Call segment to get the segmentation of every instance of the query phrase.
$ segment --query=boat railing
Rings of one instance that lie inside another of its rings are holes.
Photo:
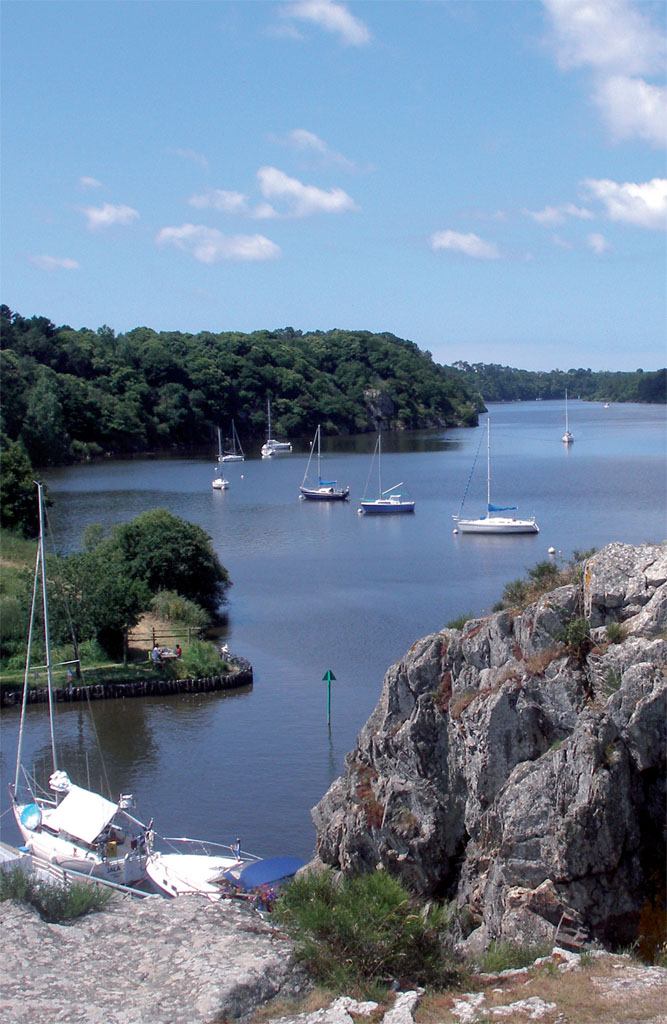
[[[222,851],[243,860],[261,860],[262,858],[254,854],[248,852],[241,849],[240,844],[227,844],[219,843],[209,840],[196,839],[188,837],[172,837],[160,836],[155,838],[157,838],[168,844],[181,844],[190,848],[197,848],[210,855],[214,851]]]
[[[93,884],[116,891],[123,895],[142,898],[151,894],[150,892],[135,888],[87,873],[68,868],[62,868],[48,859],[33,853],[29,855],[32,870],[40,879],[54,882],[59,885],[66,887],[73,882],[80,882],[88,884]]]

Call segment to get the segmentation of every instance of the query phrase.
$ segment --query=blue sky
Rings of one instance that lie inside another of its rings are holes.
[[[2,7],[2,301],[24,316],[45,315],[58,324],[96,328],[106,323],[119,333],[145,324],[157,330],[354,329],[391,332],[429,350],[438,362],[494,362],[531,369],[655,369],[667,363],[666,5],[622,0],[476,0],[340,3],[333,0],[78,2],[4,0]]]

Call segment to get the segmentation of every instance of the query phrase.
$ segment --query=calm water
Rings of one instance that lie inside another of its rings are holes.
[[[61,761],[78,781],[98,786],[102,772],[92,730],[98,733],[112,792],[134,791],[140,816],[153,818],[161,834],[203,837],[225,842],[240,836],[245,847],[265,855],[292,853],[308,858],[315,845],[309,811],[340,772],[344,756],[378,699],[384,671],[418,639],[463,613],[490,610],[507,582],[523,575],[553,547],[564,556],[616,540],[635,543],[665,539],[665,407],[569,402],[569,421],[576,443],[563,446],[564,402],[539,402],[492,407],[492,502],[518,505],[522,516],[535,513],[542,532],[537,536],[487,537],[453,535],[451,515],[458,512],[482,433],[484,437],[465,503],[466,514],[483,514],[486,498],[485,417],[479,429],[419,432],[383,438],[383,486],[404,481],[417,504],[415,516],[363,517],[356,513],[369,473],[374,436],[338,440],[327,448],[322,475],[351,485],[352,501],[330,505],[300,502],[297,497],[308,449],[270,462],[254,457],[224,469],[231,486],[225,493],[212,491],[213,459],[120,461],[52,471],[46,476],[54,503],[49,516],[61,550],[76,548],[86,524],[123,522],[159,505],[204,527],[232,579],[226,639],[231,649],[252,661],[255,681],[252,690],[240,694],[120,701],[94,705],[94,728],[84,706],[57,708]],[[47,714],[35,707],[28,718],[26,761],[49,773]],[[1,809],[7,809],[6,781],[13,775],[18,714],[5,709],[0,717],[2,748]],[[10,814],[0,817],[0,838],[13,843],[19,838]],[[333,670],[331,732],[327,726],[326,686],[323,675]]]

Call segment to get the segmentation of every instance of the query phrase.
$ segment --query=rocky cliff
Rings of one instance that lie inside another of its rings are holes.
[[[386,674],[380,700],[346,760],[344,772],[313,811],[320,861],[346,872],[384,866],[424,895],[456,899],[470,949],[497,939],[556,941],[573,946],[588,938],[625,943],[656,928],[665,894],[665,718],[667,687],[667,546],[612,544],[586,561],[571,582],[544,595],[523,610],[504,611],[422,638]]]

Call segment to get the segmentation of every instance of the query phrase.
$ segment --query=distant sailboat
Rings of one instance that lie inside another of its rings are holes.
[[[261,449],[261,458],[266,459],[271,458],[277,455],[287,454],[292,452],[292,446],[290,442],[282,442],[272,438],[271,433],[271,406],[270,398],[267,402],[268,434],[267,440],[263,445]]]
[[[321,429],[318,425],[311,449],[302,483],[300,487],[300,498],[304,500],[333,501],[345,501],[349,496],[349,486],[342,488],[336,488],[337,480],[323,480],[321,476],[321,460],[320,439]],[[307,483],[314,450],[317,449],[317,486],[312,486]]]
[[[490,440],[490,416],[487,420],[487,511],[485,515],[477,519],[465,519],[461,517],[461,513],[465,499],[465,493],[458,515],[453,516],[456,527],[462,533],[497,534],[539,533],[539,528],[534,518],[526,519],[520,519],[499,515],[498,513],[517,510],[517,506],[509,506],[501,507],[492,504],[490,495],[491,483]]]
[[[382,486],[382,476],[381,461],[382,457],[381,432],[379,432],[377,438],[369,473],[369,480],[372,471],[374,461],[377,456],[378,468],[378,496],[374,499],[367,499],[364,491],[364,497],[361,501],[359,511],[368,514],[383,514],[410,513],[414,512],[415,502],[396,490],[403,485],[402,481],[383,491]],[[368,490],[368,480],[366,488]]]
[[[562,442],[568,445],[573,443],[574,439],[573,434],[569,431],[568,412],[568,394],[566,389],[565,394],[565,432],[562,438]]]
[[[234,421],[232,419],[232,451],[226,450],[223,453],[220,442],[220,431],[218,427],[219,443],[219,449],[218,462],[225,463],[244,461],[245,456],[239,440]]]
[[[224,473],[218,472],[216,466],[216,475],[212,481],[211,488],[218,490],[223,490],[229,488],[229,481],[224,477]],[[222,435],[219,427],[217,428],[218,442],[218,463],[223,462],[224,454],[222,443]]]

